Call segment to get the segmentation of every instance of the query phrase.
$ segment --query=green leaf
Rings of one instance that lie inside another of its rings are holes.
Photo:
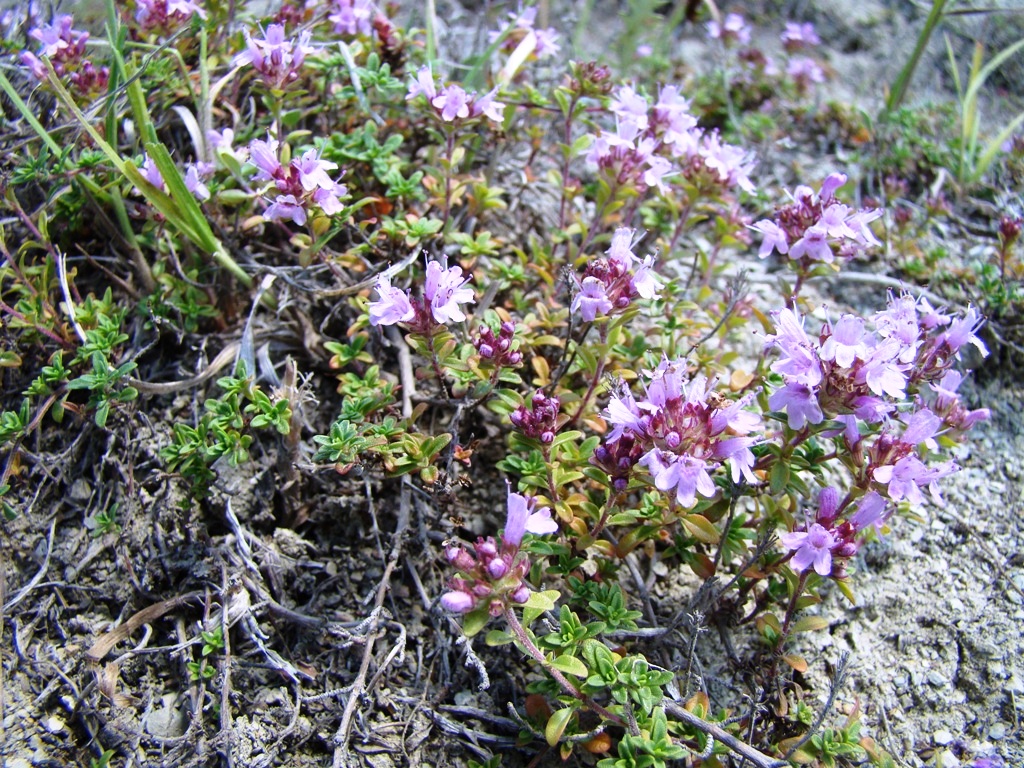
[[[535,619],[545,612],[553,610],[555,606],[555,601],[561,594],[556,590],[550,590],[543,592],[532,592],[529,599],[524,605],[523,610],[523,623],[527,625],[531,624]]]
[[[793,624],[792,628],[792,632],[796,633],[819,630],[827,628],[830,624],[827,618],[820,616],[808,616],[800,619]]]
[[[589,671],[586,666],[580,659],[568,654],[563,654],[551,660],[551,666],[560,671],[577,677],[584,678],[589,675]]]
[[[512,643],[514,639],[510,633],[498,630],[490,630],[485,637],[485,643],[489,646],[494,647],[506,645]]]
[[[574,711],[572,708],[565,708],[555,711],[549,718],[545,728],[545,738],[549,746],[553,747],[559,742]]]
[[[477,609],[465,615],[463,622],[463,631],[467,637],[472,637],[478,634],[484,628],[491,618],[486,606]]]

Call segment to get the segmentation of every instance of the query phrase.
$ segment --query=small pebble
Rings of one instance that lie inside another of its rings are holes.
[[[934,744],[938,746],[945,746],[951,743],[954,738],[951,732],[945,729],[934,732],[932,739]]]
[[[950,750],[945,750],[938,756],[937,765],[941,768],[959,768],[961,764],[955,755]]]
[[[927,674],[927,680],[931,685],[939,687],[947,684],[947,680],[939,672],[932,671]]]
[[[988,732],[988,737],[994,741],[1002,740],[1006,734],[1006,729],[1005,724],[1000,722],[991,726]]]
[[[44,721],[44,728],[51,733],[56,734],[66,730],[66,724],[59,717],[51,716]]]

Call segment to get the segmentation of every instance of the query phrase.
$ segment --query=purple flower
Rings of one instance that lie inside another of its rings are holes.
[[[941,341],[949,347],[958,358],[959,350],[965,345],[969,343],[974,345],[985,358],[989,354],[986,346],[976,333],[984,323],[984,319],[974,306],[970,306],[963,317],[954,319],[950,323],[948,329],[941,337]]]
[[[808,22],[807,23],[787,22],[784,30],[781,35],[781,40],[785,48],[788,52],[792,52],[820,44],[821,41],[815,30],[814,25]]]
[[[203,182],[201,176],[199,167],[195,164],[191,164],[186,168],[185,185],[189,192],[193,194],[198,200],[203,201],[209,199],[210,195],[209,189]]]
[[[919,487],[929,485],[934,499],[939,502],[937,481],[957,470],[956,464],[952,461],[930,468],[914,455],[908,455],[898,460],[895,464],[876,467],[872,473],[872,479],[879,484],[887,486],[887,492],[890,499],[897,502],[905,499],[913,506],[919,506],[924,500]]]
[[[250,161],[256,166],[257,172],[253,178],[257,181],[274,181],[283,171],[282,165],[278,157],[278,149],[279,143],[275,138],[268,141],[255,140],[249,145]]]
[[[838,365],[845,368],[852,367],[857,356],[864,353],[865,345],[863,341],[865,320],[846,313],[839,320],[828,337],[822,345],[819,354],[821,359],[827,361],[834,361]]]
[[[328,16],[328,20],[334,24],[334,34],[359,35],[370,35],[373,31],[372,19],[374,12],[374,6],[372,0],[333,0],[334,11]]]
[[[763,238],[758,254],[758,258],[765,258],[774,251],[778,251],[781,254],[787,254],[789,250],[789,245],[787,240],[785,231],[781,228],[773,221],[765,219],[753,224],[749,228],[762,234]]]
[[[839,542],[835,534],[818,523],[813,523],[806,532],[790,532],[780,534],[780,540],[787,549],[795,552],[791,561],[792,567],[801,572],[806,571],[813,566],[815,572],[822,576],[828,576],[832,569],[832,548]]]
[[[470,278],[463,278],[462,268],[456,265],[444,270],[438,261],[430,261],[427,265],[424,289],[424,297],[429,304],[431,312],[436,322],[443,324],[453,321],[460,322],[467,318],[458,305],[464,303],[473,303],[475,299],[473,289],[466,286]]]
[[[751,32],[743,17],[736,13],[729,13],[722,24],[715,20],[709,21],[706,26],[709,39],[718,39],[727,45],[738,43],[746,46],[750,41]]]
[[[768,345],[778,348],[783,357],[771,366],[772,370],[783,375],[790,381],[810,387],[818,385],[822,379],[822,370],[818,352],[813,346],[803,328],[803,318],[793,310],[785,308],[776,313],[776,324],[778,333],[768,338]]]
[[[392,286],[389,277],[382,273],[376,280],[375,286],[379,299],[375,302],[371,302],[368,307],[370,325],[391,325],[401,322],[410,322],[415,318],[416,314],[406,292]]]
[[[598,315],[606,315],[612,310],[613,306],[607,295],[604,283],[598,277],[588,276],[581,281],[580,290],[574,297],[570,308],[570,312],[579,312],[582,318],[588,322],[593,322]]]
[[[265,31],[262,39],[253,38],[250,32],[246,32],[246,50],[237,55],[234,60],[235,65],[251,64],[263,77],[265,81],[271,88],[281,89],[288,83],[296,80],[307,55],[313,52],[314,48],[309,44],[311,35],[309,31],[302,32],[295,40],[286,39],[284,26],[280,24],[270,24]]]
[[[439,110],[442,118],[446,122],[451,122],[457,118],[465,119],[469,117],[470,113],[469,95],[460,87],[454,84],[444,87],[431,101],[432,106]]]
[[[888,504],[887,500],[875,491],[869,491],[860,501],[855,512],[849,519],[850,524],[858,531],[863,530],[871,526],[881,527],[887,517],[885,513]]]
[[[509,484],[507,499],[507,517],[502,539],[506,546],[518,547],[521,543],[524,534],[528,532],[537,535],[547,535],[558,531],[558,524],[551,516],[550,510],[547,506],[531,512],[532,501],[520,494],[512,492]]]
[[[812,388],[804,384],[795,381],[787,383],[769,397],[769,407],[776,411],[783,411],[787,413],[789,428],[796,430],[803,429],[807,423],[818,424],[823,420],[824,416],[817,398]]]
[[[708,465],[706,461],[689,455],[680,455],[655,448],[642,456],[638,463],[646,467],[652,476],[658,489],[666,492],[675,489],[677,502],[684,508],[694,507],[697,492],[706,497],[714,496],[717,489],[708,472]]]
[[[406,96],[406,100],[410,100],[419,95],[425,96],[428,100],[432,100],[437,96],[437,92],[432,73],[429,67],[425,65],[418,70],[415,79],[410,85]]]
[[[264,212],[264,218],[269,221],[276,221],[291,220],[298,226],[304,225],[307,220],[307,213],[301,202],[293,194],[277,195],[274,201]]]

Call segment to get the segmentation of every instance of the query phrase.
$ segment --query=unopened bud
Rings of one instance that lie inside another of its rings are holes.
[[[473,609],[475,605],[475,601],[472,595],[461,591],[446,592],[441,598],[441,605],[447,610],[453,613],[467,613]]]
[[[497,580],[503,578],[509,572],[509,566],[502,558],[497,558],[489,562],[486,568],[488,574],[492,579]]]
[[[511,598],[515,603],[524,604],[529,600],[531,593],[529,587],[524,584],[512,593]]]
[[[545,444],[551,444],[555,437],[555,433],[549,430],[542,433],[540,437],[541,442]]]
[[[494,355],[494,350],[492,346],[486,343],[482,343],[479,348],[479,353],[483,358],[488,359],[492,358]]]
[[[470,554],[460,547],[452,546],[446,550],[445,555],[448,562],[459,571],[468,571],[474,568],[476,564],[475,560]]]

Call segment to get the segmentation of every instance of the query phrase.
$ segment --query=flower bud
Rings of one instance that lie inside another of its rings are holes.
[[[474,568],[476,564],[476,560],[467,552],[463,548],[456,546],[451,546],[446,550],[445,555],[448,562],[459,571],[468,571]]]
[[[482,343],[479,348],[479,354],[485,359],[491,359],[494,355],[494,350],[492,346],[486,343]]]
[[[475,547],[479,556],[483,558],[492,558],[496,556],[498,552],[495,542],[490,538],[478,541]]]
[[[509,567],[505,560],[499,558],[495,558],[485,567],[488,574],[492,579],[497,580],[502,578],[509,572]]]
[[[681,437],[678,432],[674,431],[670,431],[665,438],[666,445],[671,449],[677,448],[681,442]]]
[[[492,594],[492,590],[489,585],[482,583],[478,583],[472,587],[472,594],[479,598],[484,598],[489,596]]]
[[[450,612],[462,614],[470,612],[475,607],[475,601],[472,595],[461,591],[454,591],[443,594],[440,601],[442,606]]]
[[[523,584],[511,594],[511,598],[513,602],[520,604],[524,604],[530,599],[531,591],[527,585]]]
[[[551,444],[555,437],[555,433],[549,430],[542,433],[540,437],[541,442],[545,444]]]
[[[514,335],[515,329],[515,324],[509,321],[505,321],[500,325],[500,330],[503,335],[510,336]]]

